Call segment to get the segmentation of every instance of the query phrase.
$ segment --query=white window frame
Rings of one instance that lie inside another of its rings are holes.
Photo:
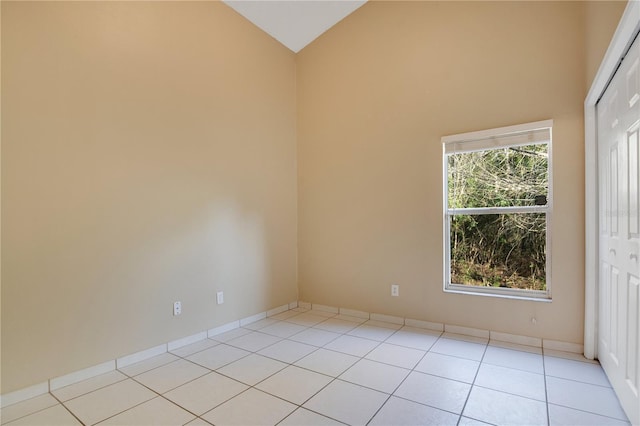
[[[543,301],[551,301],[551,229],[553,205],[552,152],[552,140],[553,120],[546,120],[536,122],[441,137],[443,148],[443,210],[444,280],[443,291],[450,293],[474,294],[486,296]],[[461,215],[524,213],[537,213],[546,213],[546,290],[530,290],[495,287],[485,287],[451,283],[450,221],[452,216]],[[481,151],[503,147],[515,146],[532,143],[529,141],[518,140],[518,135],[527,132],[536,139],[536,131],[548,130],[548,140],[537,140],[533,143],[546,143],[548,147],[548,190],[546,206],[521,206],[450,209],[448,205],[448,154],[455,152],[466,152]]]

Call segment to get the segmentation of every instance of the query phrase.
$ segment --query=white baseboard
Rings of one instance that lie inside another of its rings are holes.
[[[116,369],[116,360],[111,360],[104,363],[81,370],[59,377],[49,380],[49,389],[52,391],[70,385],[74,384],[99,375],[107,373]]]
[[[286,311],[290,309],[289,306],[289,304],[285,304],[275,308],[271,309],[266,312],[266,316],[268,317],[276,315]]]
[[[384,322],[391,323],[399,325],[404,325],[405,323],[405,318],[400,317],[381,314],[374,313],[370,313],[370,320],[372,320]]]
[[[559,341],[547,339],[542,339],[542,345],[543,349],[547,349],[565,352],[575,353],[582,354],[584,350],[584,346],[581,344]]]
[[[266,318],[266,312],[262,312],[262,313],[257,314],[241,319],[240,320],[240,326],[244,326],[258,321]]]
[[[49,381],[41,383],[29,387],[5,394],[0,397],[0,407],[3,408],[10,405],[45,394],[49,392]]]
[[[477,329],[475,328],[444,324],[444,332],[449,333],[470,336],[485,339],[489,339],[490,335],[489,330]]]
[[[540,348],[542,347],[542,339],[533,337],[523,336],[505,333],[492,331],[490,333],[490,341],[497,341],[515,344],[535,347]]]
[[[312,304],[308,302],[300,301],[299,300],[297,304],[299,308],[310,309],[312,308]]]
[[[215,336],[226,332],[231,331],[240,327],[240,321],[238,320],[239,321],[235,321],[213,328],[208,330],[207,335],[210,338]]]
[[[322,311],[325,312],[337,314],[339,313],[339,308],[331,306],[329,306],[318,304],[312,304],[312,310]]]
[[[168,351],[172,351],[181,347],[191,344],[195,343],[202,340],[207,339],[208,336],[206,331],[204,331],[199,333],[179,339],[172,341],[167,343],[167,347]]]
[[[167,343],[151,348],[132,354],[116,359],[116,367],[121,368],[143,361],[150,358],[161,354],[167,352]]]
[[[341,315],[345,315],[359,318],[369,320],[371,315],[367,312],[350,309],[343,308],[339,308],[339,312]]]
[[[410,319],[406,318],[405,321],[405,325],[408,326],[436,331],[440,332],[444,332],[444,327],[445,327],[443,323],[439,323],[420,320]]]

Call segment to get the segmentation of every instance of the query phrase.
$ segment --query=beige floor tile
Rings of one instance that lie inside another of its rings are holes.
[[[219,345],[196,353],[186,358],[189,360],[212,370],[217,369],[244,357],[250,354],[250,352],[224,344]]]
[[[313,412],[303,408],[299,408],[294,412],[292,413],[280,423],[277,425],[282,426],[336,426],[343,425],[343,423],[337,421]]]
[[[100,425],[127,426],[135,425],[136,426],[165,426],[182,425],[194,419],[194,415],[161,397],[155,398],[108,419],[100,423]]]
[[[226,366],[216,371],[248,385],[252,386],[281,370],[288,365],[276,360],[258,355],[252,354]]]
[[[61,426],[82,425],[66,408],[59,404],[54,406],[53,406],[16,420],[7,424],[14,426]]]
[[[293,366],[289,366],[260,383],[255,387],[261,390],[284,399],[300,406],[334,379],[331,377]]]
[[[390,394],[394,391],[407,376],[411,372],[409,370],[394,366],[364,359],[363,358],[339,376],[339,379]]]
[[[171,353],[181,357],[187,357],[198,352],[202,351],[215,346],[220,343],[211,339],[203,339],[203,340],[172,350]]]
[[[158,395],[131,379],[116,383],[65,402],[66,407],[71,411],[85,424],[94,424],[107,418],[117,414],[144,402],[154,398]]]
[[[185,360],[179,359],[179,360],[146,372],[135,377],[136,380],[155,391],[159,393],[164,393],[210,372],[210,370],[201,366]]]
[[[314,352],[295,363],[295,365],[333,377],[337,377],[358,361],[360,358],[350,355],[324,349],[319,349],[318,351]]]
[[[364,425],[371,419],[388,398],[388,395],[380,392],[338,380],[335,380],[307,402],[304,407],[318,413],[351,425]]]
[[[247,389],[246,385],[214,372],[208,374],[183,385],[163,395],[172,401],[197,415],[201,415],[226,401]]]
[[[302,343],[289,340],[283,340],[258,352],[258,354],[278,360],[287,363],[293,363],[318,349],[317,347],[308,345]]]
[[[187,426],[211,426],[211,423],[208,422],[203,419],[199,417],[188,423],[187,422]]]
[[[225,403],[202,416],[206,420],[216,425],[237,425],[241,426],[254,425],[275,425],[297,408],[296,406],[280,399],[255,389],[250,389],[245,392]]]
[[[113,371],[100,375],[50,392],[57,397],[60,401],[65,401],[112,384],[127,379],[127,376],[118,371]]]
[[[56,405],[60,403],[51,395],[49,393],[17,403],[7,406],[1,409],[1,413],[0,417],[3,424]]]
[[[242,336],[232,340],[228,341],[227,344],[247,351],[254,352],[258,351],[279,341],[282,340],[281,338],[267,334],[259,332],[252,332],[252,333]]]
[[[170,353],[163,353],[163,354],[155,356],[146,360],[124,367],[117,369],[120,371],[129,376],[135,376],[150,370],[169,363],[174,361],[179,358]]]
[[[395,397],[391,397],[380,410],[369,424],[373,426],[384,426],[393,425],[398,426],[405,425],[409,426],[418,425],[449,425],[453,426],[457,425],[459,416],[445,411],[399,398]]]

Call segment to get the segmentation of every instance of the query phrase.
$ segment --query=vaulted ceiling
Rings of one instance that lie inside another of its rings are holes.
[[[368,0],[222,0],[228,5],[264,31],[294,52],[298,52],[338,22],[364,4]]]

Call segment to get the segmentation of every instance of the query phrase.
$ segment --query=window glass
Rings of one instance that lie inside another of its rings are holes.
[[[543,144],[529,145],[471,152],[453,153],[448,156],[448,204],[450,208],[497,207],[545,205],[548,192],[548,144]]]

